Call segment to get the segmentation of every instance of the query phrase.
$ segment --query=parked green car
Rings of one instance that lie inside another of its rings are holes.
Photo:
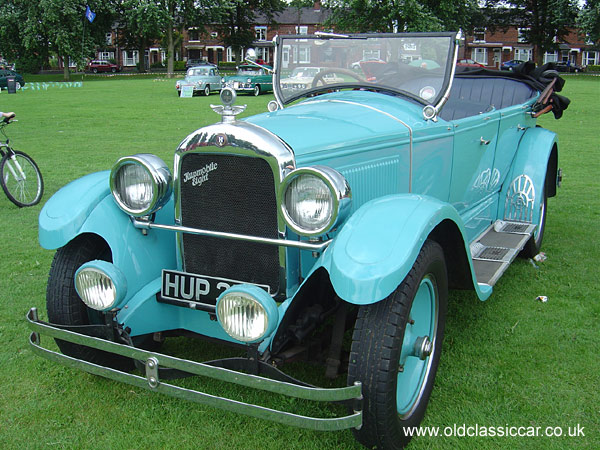
[[[7,89],[7,78],[14,78],[15,80],[17,90],[21,89],[25,84],[25,82],[22,76],[16,72],[6,69],[0,69],[0,89]]]
[[[236,75],[223,78],[223,87],[229,87],[233,89],[237,92],[247,92],[257,96],[263,93],[273,91],[273,85],[272,76],[269,71],[269,70],[273,69],[269,66],[263,66],[263,68],[249,64],[239,66]]]

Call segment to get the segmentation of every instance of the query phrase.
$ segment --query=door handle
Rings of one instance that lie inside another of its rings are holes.
[[[480,144],[483,145],[489,145],[491,141],[492,140],[487,140],[482,137],[480,139]]]

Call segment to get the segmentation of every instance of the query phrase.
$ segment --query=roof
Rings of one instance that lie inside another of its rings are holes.
[[[313,7],[300,8],[300,12],[296,7],[288,7],[280,13],[274,13],[273,20],[279,24],[305,25],[312,24],[321,24],[331,15],[331,11],[322,7],[316,11]],[[256,14],[256,23],[267,23],[269,22],[265,16],[261,14]]]

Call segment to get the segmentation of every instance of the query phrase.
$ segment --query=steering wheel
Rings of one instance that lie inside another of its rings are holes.
[[[318,73],[313,79],[311,86],[311,88],[315,88],[320,81],[324,85],[329,84],[324,79],[325,76],[331,74],[342,74],[350,76],[360,82],[366,82],[366,80],[359,75],[352,71],[347,69],[338,68],[332,69],[324,70]]]

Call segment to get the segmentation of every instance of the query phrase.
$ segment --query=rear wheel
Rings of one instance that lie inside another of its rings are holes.
[[[56,251],[49,274],[46,298],[48,317],[51,323],[63,325],[101,325],[105,323],[105,317],[104,313],[92,309],[86,306],[75,291],[74,280],[75,274],[81,265],[92,260],[98,260],[111,261],[112,257],[110,249],[106,243],[99,237],[91,235],[82,235]],[[78,359],[82,359],[99,365],[111,367],[120,370],[129,370],[133,368],[132,359],[56,339],[57,345],[64,354]]]
[[[20,151],[14,151],[13,155],[8,153],[2,158],[0,165],[0,183],[7,197],[16,205],[20,207],[33,206],[39,202],[43,194],[44,185],[41,173],[37,165],[30,156]]]
[[[259,96],[261,92],[261,90],[259,85],[255,85],[253,92],[254,96]]]
[[[406,278],[388,298],[375,304],[363,306],[359,311],[354,331],[349,363],[348,384],[361,381],[363,388],[363,427],[354,431],[357,440],[369,448],[396,449],[403,448],[412,437],[404,432],[404,427],[417,427],[423,418],[432,389],[439,361],[444,331],[447,306],[447,272],[443,252],[439,244],[428,240],[424,244],[416,261]]]

